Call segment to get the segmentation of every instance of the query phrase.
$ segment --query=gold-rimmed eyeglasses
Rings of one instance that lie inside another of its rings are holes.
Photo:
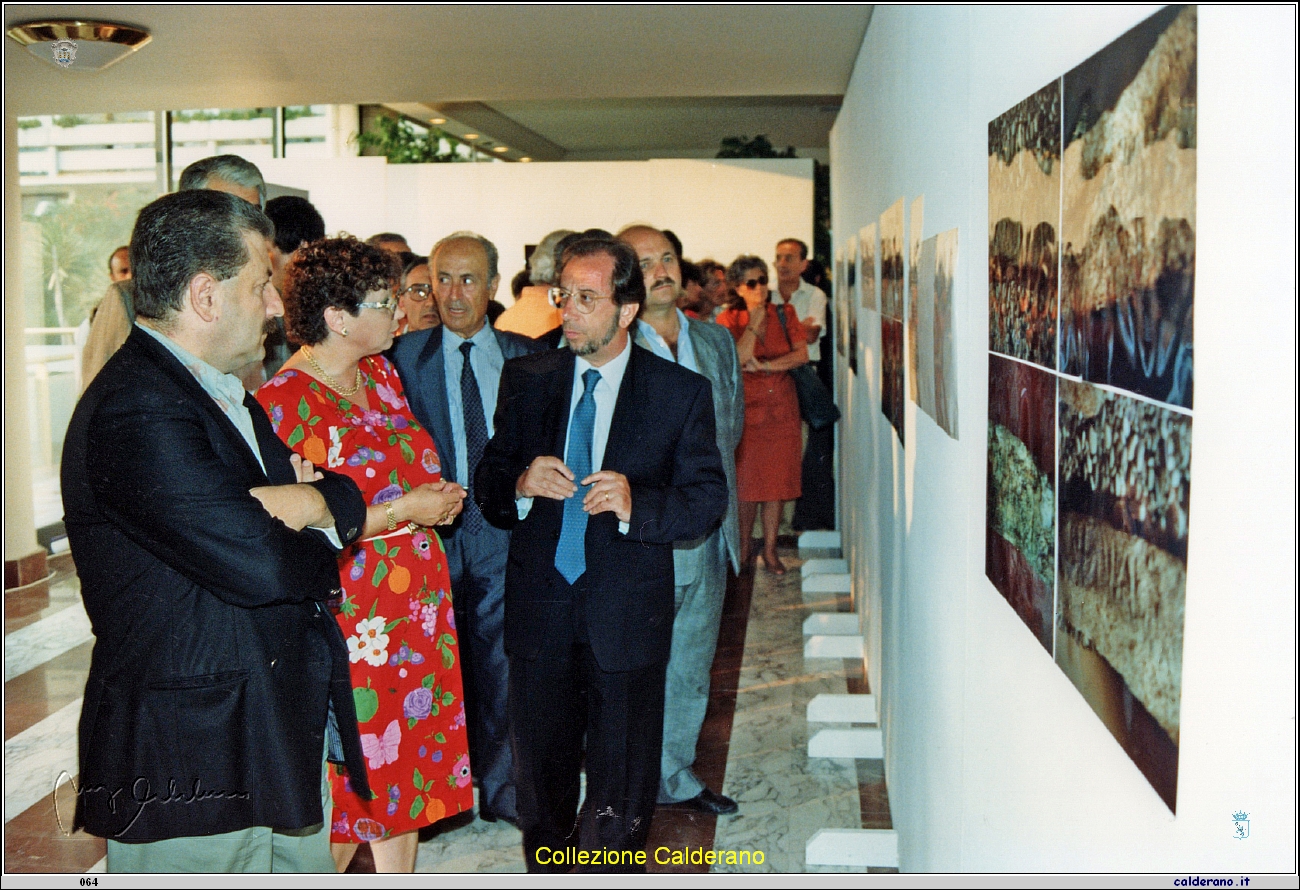
[[[399,304],[396,298],[391,295],[380,301],[367,301],[357,303],[358,309],[377,309],[385,311],[391,315],[395,312]]]
[[[575,293],[560,287],[550,287],[548,291],[548,299],[552,307],[562,310],[572,301],[578,311],[583,314],[590,314],[599,301],[614,299],[610,296],[597,295],[587,292]]]

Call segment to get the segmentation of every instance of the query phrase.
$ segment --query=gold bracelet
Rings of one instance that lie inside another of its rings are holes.
[[[389,532],[396,530],[397,522],[392,500],[385,503],[385,510],[387,525],[387,529]]]

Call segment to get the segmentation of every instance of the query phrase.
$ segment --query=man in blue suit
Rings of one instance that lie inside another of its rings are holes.
[[[506,712],[508,665],[503,644],[505,570],[510,534],[486,523],[473,498],[473,472],[491,435],[502,367],[505,360],[542,350],[543,346],[525,337],[493,329],[486,321],[486,310],[500,282],[497,249],[488,239],[470,232],[457,232],[439,241],[431,252],[430,263],[442,326],[398,337],[389,354],[401,375],[412,410],[436,441],[444,478],[454,480],[469,490],[465,511],[445,539],[461,648],[472,769],[480,785],[479,816],[486,821],[518,821]]]
[[[628,333],[646,293],[634,250],[594,229],[563,248],[555,303],[561,308],[566,348],[507,361],[502,377],[495,432],[476,471],[474,496],[488,521],[512,532],[506,578],[506,648],[511,661],[509,704],[519,786],[519,813],[528,870],[645,870],[645,846],[658,792],[665,675],[673,631],[673,542],[708,535],[727,509],[727,483],[714,432],[713,404],[708,380],[633,345]],[[587,798],[578,814],[579,773],[585,761]]]

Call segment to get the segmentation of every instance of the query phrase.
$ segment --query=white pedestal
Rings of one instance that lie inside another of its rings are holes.
[[[808,757],[862,759],[883,759],[882,735],[880,728],[855,728],[853,729],[822,729],[808,740]]]
[[[841,537],[839,531],[810,531],[801,533],[798,539],[798,549],[839,549],[841,545]]]
[[[897,833],[893,830],[871,829],[820,829],[806,844],[805,861],[807,865],[857,867],[898,868]]]
[[[848,635],[819,635],[808,636],[805,641],[804,652],[804,658],[864,658],[863,638],[860,634]]]
[[[821,574],[803,577],[801,584],[801,592],[806,593],[851,593],[851,575],[846,574]]]
[[[810,700],[807,706],[807,722],[876,724],[878,720],[876,697],[872,694],[839,694],[821,693]]]
[[[812,575],[825,574],[845,574],[849,572],[847,560],[840,558],[810,558],[801,565],[801,575],[806,578]]]
[[[817,634],[844,635],[859,635],[859,616],[852,612],[820,612],[809,615],[803,624],[803,632],[805,636]]]

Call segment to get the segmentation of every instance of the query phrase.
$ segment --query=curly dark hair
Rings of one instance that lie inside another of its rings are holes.
[[[287,268],[283,296],[286,330],[289,339],[296,344],[316,345],[327,338],[329,331],[324,318],[326,308],[339,308],[356,317],[359,305],[370,291],[396,287],[401,275],[400,261],[396,255],[351,237],[318,240],[300,248]]]

